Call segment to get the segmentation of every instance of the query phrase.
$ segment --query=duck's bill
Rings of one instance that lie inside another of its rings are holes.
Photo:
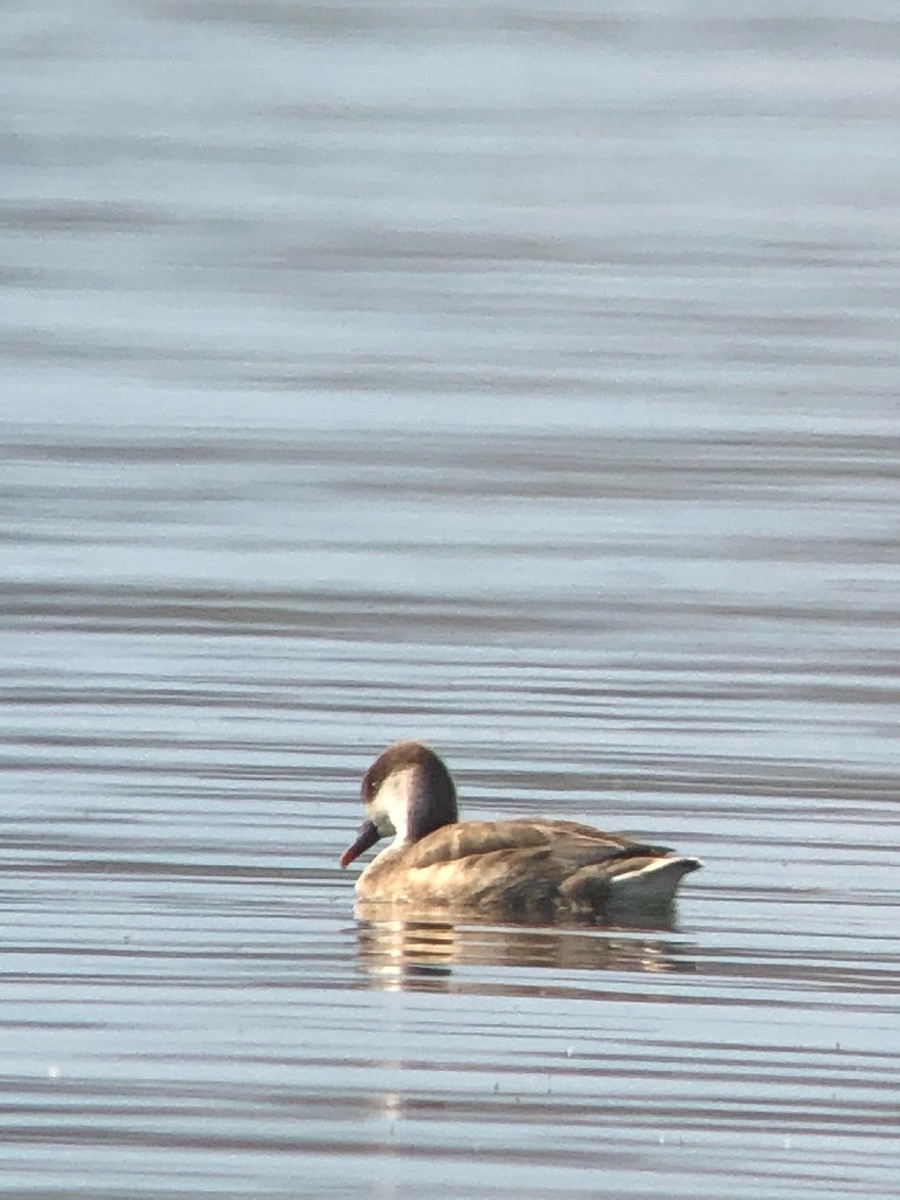
[[[340,859],[340,864],[342,868],[346,867],[378,841],[381,835],[375,823],[371,821],[365,821],[360,827],[355,841],[345,850]]]

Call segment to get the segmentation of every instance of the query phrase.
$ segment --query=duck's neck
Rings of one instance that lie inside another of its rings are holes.
[[[417,764],[399,772],[383,785],[382,792],[387,792],[382,798],[395,834],[394,847],[416,842],[435,830],[458,821],[455,787],[449,774],[439,761]]]

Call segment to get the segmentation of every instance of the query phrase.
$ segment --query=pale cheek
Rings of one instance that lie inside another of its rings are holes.
[[[394,825],[390,818],[383,794],[380,792],[371,805],[369,812],[369,816],[376,826],[383,837],[390,837],[395,835]]]
[[[383,783],[372,803],[369,815],[384,836],[394,835],[399,844],[407,840],[409,821],[409,807],[415,795],[416,775],[414,769],[406,769],[394,773]]]

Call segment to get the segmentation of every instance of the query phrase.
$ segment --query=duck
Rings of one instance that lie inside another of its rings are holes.
[[[701,860],[570,820],[541,818],[460,821],[455,783],[443,760],[419,741],[400,741],[383,750],[364,775],[361,791],[366,816],[355,839],[340,857],[340,867],[346,868],[385,836],[393,839],[358,876],[355,886],[356,900],[369,906],[378,902],[434,911],[463,910],[522,920],[554,921],[563,918],[609,918],[622,911],[670,909],[682,877],[702,867]]]

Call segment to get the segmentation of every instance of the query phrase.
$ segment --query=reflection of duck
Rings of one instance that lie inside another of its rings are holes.
[[[397,916],[397,908],[359,901],[357,908],[360,958],[374,980],[389,988],[429,989],[451,987],[455,990],[513,989],[518,993],[534,991],[546,996],[548,989],[571,995],[585,988],[586,980],[575,980],[568,976],[554,984],[530,974],[500,984],[498,978],[467,975],[453,977],[458,967],[547,969],[657,973],[692,972],[696,967],[688,952],[674,940],[623,931],[610,932],[561,927],[494,926],[474,923],[456,925],[439,919],[408,919]]]
[[[394,835],[394,840],[362,873],[355,884],[359,901],[400,903],[432,909],[461,909],[519,920],[544,920],[571,917],[602,917],[670,906],[682,876],[702,866],[698,859],[674,855],[668,850],[570,821],[539,819],[459,822],[454,782],[440,757],[418,742],[400,742],[384,751],[366,773],[361,790],[367,816],[356,839],[339,860],[345,867],[383,836]]]

